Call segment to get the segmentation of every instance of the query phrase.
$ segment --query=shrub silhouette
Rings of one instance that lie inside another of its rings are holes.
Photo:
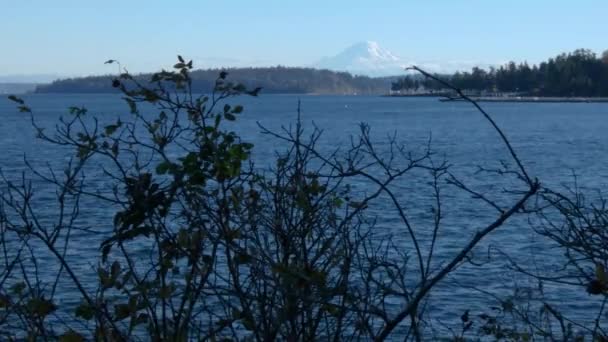
[[[25,178],[19,183],[4,177],[0,214],[4,262],[0,270],[0,330],[6,338],[57,339],[64,341],[137,339],[170,341],[236,339],[268,340],[369,339],[382,340],[397,336],[419,340],[423,335],[424,303],[437,284],[469,259],[471,250],[518,212],[539,190],[539,182],[531,179],[506,138],[487,113],[480,109],[506,144],[516,168],[510,170],[507,164],[494,175],[511,179],[513,199],[509,205],[498,205],[490,196],[467,186],[450,172],[448,162],[436,159],[429,145],[418,154],[408,150],[393,137],[381,148],[373,144],[368,125],[363,124],[349,147],[326,154],[315,147],[322,131],[315,128],[307,136],[299,118],[294,127],[276,133],[261,126],[260,130],[283,145],[271,170],[256,169],[251,157],[254,147],[228,128],[226,121],[237,121],[245,108],[227,102],[236,96],[258,96],[261,90],[230,82],[228,73],[221,71],[212,94],[194,94],[191,85],[192,62],[179,57],[172,71],[155,72],[146,83],[122,70],[111,83],[123,94],[130,116],[103,126],[83,108],[73,106],[51,134],[37,125],[33,114],[32,122],[41,140],[73,150],[73,157],[62,172],[49,175],[33,168],[31,172],[55,188],[56,221],[41,220],[33,189]],[[449,258],[438,260],[435,254],[443,225],[442,200],[445,185],[473,196],[472,200],[495,211],[495,217],[473,233]],[[89,275],[81,266],[83,261],[65,256],[76,247],[73,243],[73,233],[88,234],[80,221],[80,207],[86,199],[114,212],[112,230],[106,232]],[[399,201],[394,185],[424,175],[433,201],[430,226],[415,227],[404,204]],[[375,230],[375,218],[368,208],[380,200],[400,217],[396,234],[407,239],[407,245],[396,245],[391,234]],[[40,277],[42,271],[30,257],[43,254],[59,266],[55,277]],[[102,191],[91,187],[85,175],[90,168],[101,169],[110,186]],[[58,305],[58,294],[79,294],[79,305]],[[33,112],[21,98],[11,97],[23,113]],[[351,184],[365,182],[367,191],[355,191]],[[461,318],[466,329],[471,327],[468,311]],[[387,302],[400,303],[388,309]]]

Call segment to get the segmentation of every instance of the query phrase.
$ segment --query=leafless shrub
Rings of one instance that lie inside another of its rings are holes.
[[[30,181],[4,178],[0,204],[1,246],[4,258],[0,271],[0,333],[9,338],[80,340],[87,337],[102,340],[216,340],[221,338],[263,340],[372,339],[380,341],[394,336],[421,341],[425,334],[425,301],[440,282],[471,258],[471,251],[486,237],[520,212],[539,188],[539,182],[531,178],[502,131],[485,111],[469,98],[500,135],[517,169],[501,168],[495,175],[515,178],[519,185],[506,191],[515,198],[506,206],[455,177],[446,161],[438,162],[429,146],[415,154],[391,136],[381,149],[373,142],[369,127],[363,124],[350,145],[326,154],[315,146],[322,133],[317,127],[307,137],[299,119],[295,127],[278,133],[261,127],[262,131],[286,146],[276,157],[276,167],[266,171],[255,168],[250,155],[252,146],[222,124],[237,119],[244,107],[226,104],[226,99],[239,95],[258,95],[259,90],[228,82],[226,72],[219,75],[213,95],[193,95],[189,73],[193,65],[180,57],[174,71],[155,73],[145,85],[124,71],[112,84],[121,90],[131,114],[130,119],[103,126],[83,108],[70,108],[70,116],[61,120],[55,132],[47,133],[32,120],[41,140],[75,151],[63,174],[31,168],[32,173],[55,188],[53,220],[41,215]],[[471,235],[452,255],[440,258],[436,255],[444,218],[443,197],[447,188],[461,190],[480,206],[495,211],[494,217]],[[432,203],[430,225],[418,227],[411,219],[409,208],[401,202],[395,186],[423,174]],[[112,228],[105,232],[82,225],[82,201],[114,212]],[[74,233],[99,243],[99,258],[91,269],[82,268],[83,262],[67,256],[74,248]],[[368,208],[381,200],[400,218],[392,233],[374,230],[377,218]],[[99,190],[88,183],[87,172],[99,169],[111,187]],[[46,277],[36,261],[40,257],[52,258],[56,276]],[[79,304],[58,306],[59,297],[79,295]],[[32,111],[21,99],[12,97],[23,113]],[[365,191],[351,189],[354,183],[365,184]],[[394,236],[404,237],[408,243],[395,244]],[[469,320],[463,318],[463,331],[470,328]]]

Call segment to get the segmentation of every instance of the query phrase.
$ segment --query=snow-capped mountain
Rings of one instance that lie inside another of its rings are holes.
[[[404,68],[410,65],[399,57],[387,50],[381,47],[377,42],[371,41],[367,41],[352,45],[333,57],[324,57],[312,66],[316,68],[328,69],[338,71],[347,71],[354,74],[373,76],[392,76],[404,74]]]
[[[347,48],[333,57],[324,57],[311,67],[339,71],[347,71],[353,74],[370,76],[374,77],[385,76],[399,76],[413,72],[404,70],[406,68],[415,65],[429,72],[444,73],[452,73],[458,71],[467,71],[476,66],[487,69],[491,66],[497,65],[497,63],[485,63],[477,61],[457,60],[445,60],[441,61],[427,60],[419,61],[407,60],[381,47],[377,42],[371,41],[366,41],[355,44]]]

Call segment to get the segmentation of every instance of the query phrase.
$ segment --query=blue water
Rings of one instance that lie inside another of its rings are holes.
[[[415,147],[423,146],[431,137],[434,150],[446,155],[454,165],[475,165],[509,158],[497,135],[472,107],[464,103],[441,103],[431,98],[390,98],[355,96],[312,96],[266,95],[256,98],[244,97],[233,100],[246,108],[235,128],[244,138],[259,146],[258,151],[275,145],[259,132],[258,123],[275,130],[295,123],[297,103],[301,99],[302,118],[305,123],[314,123],[325,132],[322,142],[328,147],[348,143],[350,135],[358,133],[358,123],[365,122],[371,126],[373,136],[382,141],[388,134],[396,133],[400,139]],[[491,113],[498,124],[504,130],[524,162],[534,175],[542,176],[543,180],[557,183],[570,180],[571,170],[577,170],[584,177],[588,176],[597,187],[606,184],[606,164],[602,157],[608,145],[608,137],[605,133],[608,126],[608,106],[601,103],[538,103],[483,103],[484,107]],[[68,106],[86,106],[91,116],[97,116],[101,123],[114,121],[118,116],[127,116],[125,103],[113,95],[69,95],[39,94],[25,97],[35,112],[35,119],[40,126],[52,128],[61,115],[66,115]],[[0,112],[3,116],[0,125],[0,142],[4,152],[0,160],[5,168],[18,164],[24,153],[34,159],[44,156],[53,159],[35,140],[35,132],[31,128],[28,115],[16,112],[13,103],[0,97]]]
[[[246,140],[255,144],[254,160],[259,168],[272,167],[274,151],[284,148],[279,141],[261,133],[259,124],[277,132],[296,123],[298,100],[301,101],[301,118],[309,133],[314,124],[324,131],[318,145],[321,151],[330,152],[340,147],[347,148],[351,137],[358,134],[360,122],[370,124],[373,139],[382,147],[389,135],[395,134],[408,150],[421,151],[430,143],[437,161],[447,160],[454,174],[475,189],[489,193],[503,204],[513,198],[500,191],[516,184],[512,179],[477,173],[478,167],[498,168],[501,160],[509,162],[511,158],[497,134],[475,109],[465,103],[443,103],[431,98],[390,98],[372,97],[265,95],[258,98],[237,98],[230,102],[245,105],[245,110],[233,127]],[[605,189],[608,181],[608,104],[596,103],[488,103],[483,105],[506,134],[532,176],[539,178],[543,184],[560,189],[573,184],[573,173],[577,174],[578,185],[583,189]],[[487,263],[482,266],[465,265],[444,283],[438,292],[431,297],[428,310],[444,321],[456,320],[466,308],[478,313],[485,311],[492,301],[471,287],[477,287],[503,297],[513,292],[513,285],[532,286],[527,280],[504,268],[506,260],[488,251],[499,249],[531,267],[551,268],[563,261],[551,245],[535,233],[525,217],[514,219],[495,233],[474,252]],[[0,166],[7,179],[18,179],[26,169],[24,157],[37,168],[51,167],[59,171],[70,151],[36,140],[29,116],[16,111],[12,102],[0,97]],[[445,228],[440,231],[436,267],[453,255],[466,240],[493,218],[491,210],[452,188],[445,187]],[[99,118],[100,124],[113,122],[118,117],[128,118],[128,108],[119,97],[112,95],[67,95],[42,94],[24,96],[34,111],[37,124],[50,130],[70,106],[87,106],[90,114]],[[395,184],[395,190],[424,241],[425,233],[432,229],[432,216],[428,213],[432,202],[425,174],[416,174]],[[587,307],[598,304],[581,289],[557,288],[547,290],[547,296],[578,321],[585,322],[594,319]],[[370,213],[378,216],[377,230],[394,236],[394,242],[408,248],[409,240],[402,228],[396,213],[387,205],[380,203],[370,207]],[[82,238],[83,242],[78,249],[69,252],[82,272],[87,272],[98,255],[98,246]],[[110,211],[96,210],[94,206],[87,208],[86,224],[99,230],[111,229],[111,221],[107,221]],[[100,177],[93,183],[102,188],[107,184]],[[52,214],[53,206],[40,208]],[[70,294],[64,294],[64,301],[70,302]]]

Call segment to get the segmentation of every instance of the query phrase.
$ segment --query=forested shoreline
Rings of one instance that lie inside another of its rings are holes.
[[[239,68],[195,70],[191,73],[193,91],[203,93],[211,92],[214,88],[217,75],[223,70],[228,72],[234,81],[250,87],[261,87],[264,93],[309,94],[362,95],[380,94],[387,93],[394,78],[373,78],[365,76],[354,76],[346,72],[339,72],[309,68],[301,68],[276,66],[278,67],[250,68]],[[111,93],[119,91],[112,87],[112,81],[117,75],[105,75],[79,78],[73,78],[58,80],[46,85],[41,85],[36,88],[36,93]],[[134,77],[138,80],[144,81],[148,79],[151,74],[141,74]]]
[[[519,63],[513,62],[497,67],[491,67],[487,70],[475,66],[469,71],[440,76],[459,88],[473,93],[488,94],[511,94],[536,96],[593,97],[608,97],[608,50],[600,56],[590,50],[580,49],[569,53],[563,53],[538,64],[531,65],[526,62]],[[377,95],[390,93],[413,94],[426,94],[445,90],[442,86],[433,80],[411,75],[378,78],[355,75],[349,73],[307,68],[276,66],[278,67],[234,68],[225,69],[235,81],[251,87],[258,86],[262,88],[264,93],[354,95]],[[40,85],[35,89],[36,93],[107,93],[118,92],[111,84],[116,75],[104,75],[78,78],[61,79],[48,84]],[[223,69],[200,69],[192,72],[193,91],[204,93],[213,90],[216,75]],[[142,74],[134,77],[140,80],[146,80],[150,74]]]
[[[519,95],[544,96],[568,96],[603,97],[608,96],[608,49],[600,57],[590,50],[584,49],[579,49],[569,53],[563,53],[537,65],[530,65],[526,62],[520,63],[510,62],[497,68],[492,67],[488,71],[474,66],[470,72],[459,72],[442,77],[458,88],[472,92],[499,93],[515,93]],[[436,91],[444,89],[442,85],[432,80],[407,75],[392,83],[391,91],[408,93],[424,91]]]

